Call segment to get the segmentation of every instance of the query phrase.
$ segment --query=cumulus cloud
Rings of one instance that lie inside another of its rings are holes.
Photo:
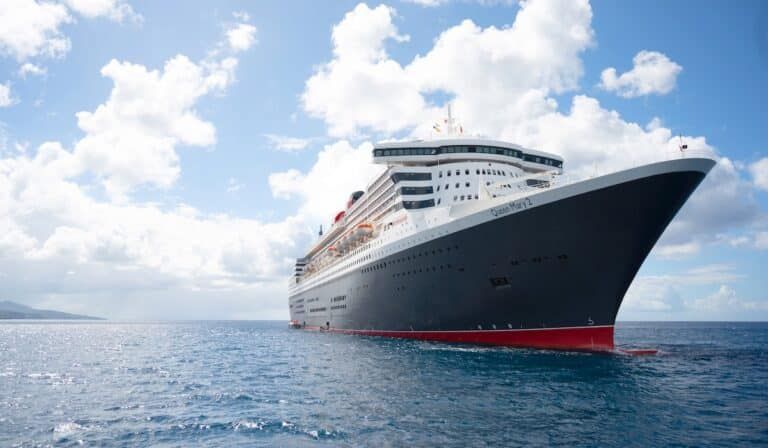
[[[682,299],[682,295],[685,291],[741,280],[744,276],[736,272],[734,266],[723,264],[710,264],[689,269],[679,273],[670,273],[662,275],[649,275],[636,277],[626,294],[622,306],[622,314],[628,314],[650,312],[680,312],[691,306]]]
[[[592,13],[587,1],[544,0],[523,3],[512,26],[503,28],[481,28],[469,19],[442,32],[431,50],[404,66],[387,56],[385,44],[406,42],[407,37],[400,34],[394,23],[395,11],[383,5],[373,9],[361,4],[347,14],[333,29],[334,58],[323,66],[307,81],[302,99],[305,110],[312,116],[321,118],[328,124],[330,135],[351,136],[367,131],[390,134],[405,130],[420,135],[428,134],[432,122],[442,115],[441,108],[427,100],[428,95],[442,92],[453,98],[454,109],[471,131],[499,137],[507,126],[533,115],[554,111],[557,104],[546,95],[577,88],[583,69],[579,53],[593,45],[593,32],[590,25]]]
[[[12,105],[16,104],[17,100],[12,97],[10,87],[10,83],[6,82],[5,84],[0,84],[0,108],[12,106]]]
[[[13,57],[22,64],[18,73],[20,77],[45,74],[45,68],[25,61],[35,58],[62,58],[71,48],[70,39],[61,31],[62,26],[75,21],[72,13],[88,19],[103,17],[118,22],[129,20],[136,23],[141,23],[143,19],[141,15],[136,13],[128,3],[122,0],[64,0],[60,3],[46,0],[3,0],[0,4],[0,55]]]
[[[74,157],[81,168],[96,173],[101,179],[107,191],[114,197],[121,197],[139,184],[150,184],[166,188],[174,183],[179,174],[178,157],[175,150],[177,143],[192,146],[210,146],[216,142],[216,134],[213,124],[200,118],[194,107],[197,100],[207,94],[223,90],[232,82],[237,61],[232,58],[197,64],[191,61],[185,56],[179,55],[167,61],[162,70],[149,70],[141,65],[111,60],[100,72],[114,83],[109,99],[92,112],[86,111],[77,113],[78,125],[87,135],[75,145]]]
[[[297,215],[307,222],[314,224],[324,223],[330,220],[335,211],[343,209],[347,198],[354,190],[364,190],[372,179],[384,170],[384,166],[372,164],[372,145],[365,142],[354,148],[348,141],[343,140],[326,146],[318,155],[316,162],[306,174],[294,169],[269,175],[269,184],[274,196],[281,199],[299,199],[301,204]]]
[[[25,63],[21,65],[18,71],[18,76],[25,79],[28,75],[37,76],[43,76],[47,73],[47,69],[38,65],[30,63]]]
[[[240,23],[227,30],[226,34],[228,43],[231,49],[235,51],[244,51],[249,49],[256,41],[256,27],[250,24],[244,23]]]
[[[113,305],[126,298],[141,300],[151,296],[172,300],[172,295],[196,296],[208,301],[207,307],[212,310],[217,296],[210,291],[236,291],[231,295],[241,297],[242,291],[276,291],[283,283],[283,273],[289,269],[293,252],[308,236],[306,225],[292,217],[272,224],[223,214],[206,214],[184,203],[135,203],[128,193],[142,185],[165,187],[172,185],[179,176],[178,146],[210,146],[216,142],[216,128],[197,113],[196,104],[202,96],[223,93],[233,81],[238,59],[215,52],[197,64],[181,54],[171,58],[159,69],[149,69],[143,65],[111,60],[100,72],[113,83],[108,99],[93,110],[76,113],[77,122],[84,135],[69,148],[58,142],[47,142],[30,151],[3,151],[0,165],[0,273],[12,298],[43,304],[60,297],[70,303],[89,303],[97,310],[102,308],[93,298],[109,299]],[[96,185],[102,185],[112,200],[105,200]],[[157,288],[176,292],[157,295]],[[241,301],[230,308],[243,310]],[[230,183],[229,190],[239,185]],[[147,314],[155,308],[147,306]]]
[[[100,17],[104,17],[117,22],[121,22],[128,20],[139,23],[143,20],[142,16],[136,13],[128,3],[120,0],[65,0],[66,5],[80,15],[90,19]]]
[[[738,297],[735,290],[730,285],[720,285],[718,290],[707,296],[686,302],[686,305],[693,310],[709,313],[729,311],[732,312],[736,310],[753,311],[764,311],[768,310],[768,303],[764,302],[746,301]]]
[[[60,26],[73,20],[64,5],[47,2],[39,2],[35,0],[5,0],[0,3],[0,54],[11,56],[20,62],[36,56],[49,57],[58,57],[67,53],[70,47],[70,40],[60,31]]]
[[[449,0],[407,0],[407,2],[417,4],[421,6],[430,7],[434,7],[442,5],[449,2]]]
[[[752,175],[755,186],[760,189],[768,191],[768,157],[760,159],[749,166],[749,170]]]
[[[765,214],[754,195],[754,190],[749,181],[745,179],[738,165],[726,157],[721,157],[716,165],[684,206],[665,232],[653,253],[664,258],[683,258],[687,255],[695,255],[706,243],[716,243],[724,233],[734,229],[748,228],[758,224],[765,219]]]
[[[601,82],[598,86],[605,90],[613,92],[625,98],[630,98],[654,94],[659,95],[667,94],[675,88],[677,77],[683,68],[661,52],[642,50],[633,59],[633,68],[618,76],[615,68],[607,68],[601,74]]]
[[[315,139],[309,138],[303,138],[272,134],[263,134],[269,141],[272,147],[277,150],[287,152],[297,152],[306,148]]]

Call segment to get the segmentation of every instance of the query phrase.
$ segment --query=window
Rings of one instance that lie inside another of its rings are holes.
[[[466,187],[470,187],[470,182],[466,182],[465,185]]]
[[[455,173],[457,176],[461,174],[461,172],[458,168]]]
[[[452,175],[450,170],[447,171],[447,176],[451,177],[450,176]]]
[[[465,175],[469,175],[470,173],[469,169],[466,169],[465,171]]]
[[[445,186],[445,190],[449,189],[449,184],[446,184]]]
[[[478,168],[476,171],[476,175],[479,175],[480,174],[480,170]]]
[[[486,173],[485,169],[484,169],[481,171],[484,176]]]
[[[440,191],[440,185],[438,185],[436,189],[436,191]]]
[[[455,195],[453,198],[453,201],[457,201],[458,197],[458,196]]]
[[[438,197],[437,204],[440,205],[441,201],[440,197],[439,199]]]
[[[433,186],[405,187],[401,187],[399,191],[401,195],[412,195],[425,194],[429,194],[433,193]]]
[[[465,200],[465,195],[461,195],[460,198],[461,201]]]
[[[391,176],[393,183],[397,183],[401,181],[418,181],[431,180],[431,173],[423,173],[419,172],[413,173],[400,172],[394,173]]]
[[[460,183],[457,182],[455,185],[455,188],[459,188],[460,187]]]
[[[428,199],[430,200],[414,201],[403,201],[403,205],[405,209],[418,209],[422,208],[431,207],[435,205],[434,199]]]
[[[439,171],[439,176],[437,177],[442,178],[443,176],[443,175],[442,171]]]

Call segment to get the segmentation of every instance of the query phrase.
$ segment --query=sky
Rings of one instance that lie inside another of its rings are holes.
[[[573,0],[416,0],[381,3],[288,1],[274,2],[186,1],[181,9],[176,3],[132,0],[4,0],[0,2],[0,300],[116,319],[287,319],[287,285],[294,261],[313,243],[319,224],[327,224],[351,191],[363,188],[380,167],[371,164],[371,144],[383,139],[429,138],[431,125],[444,115],[447,102],[468,134],[504,140],[563,155],[566,171],[576,179],[676,156],[683,141],[692,153],[715,154],[717,165],[668,228],[631,285],[618,318],[624,320],[768,320],[768,90],[768,5],[760,1],[722,2],[709,0],[624,2]]]

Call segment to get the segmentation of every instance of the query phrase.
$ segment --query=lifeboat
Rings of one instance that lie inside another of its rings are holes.
[[[335,216],[333,222],[335,224],[339,222],[345,216],[346,212],[344,211],[339,211]]]
[[[370,236],[373,232],[373,225],[369,223],[362,223],[357,226],[357,232],[361,234],[363,235],[361,236]]]

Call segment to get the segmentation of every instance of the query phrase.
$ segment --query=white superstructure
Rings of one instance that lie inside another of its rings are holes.
[[[532,192],[551,187],[562,172],[563,159],[555,155],[500,141],[471,138],[453,138],[438,140],[384,143],[376,145],[373,151],[374,163],[387,165],[387,169],[371,182],[365,191],[353,193],[346,209],[337,214],[332,225],[303,258],[297,260],[296,271],[290,287],[292,295],[326,282],[364,262],[370,263],[386,252],[385,247],[398,247],[423,241],[430,235],[441,235],[448,231],[446,225],[474,211],[508,201],[511,197],[526,196]]]

